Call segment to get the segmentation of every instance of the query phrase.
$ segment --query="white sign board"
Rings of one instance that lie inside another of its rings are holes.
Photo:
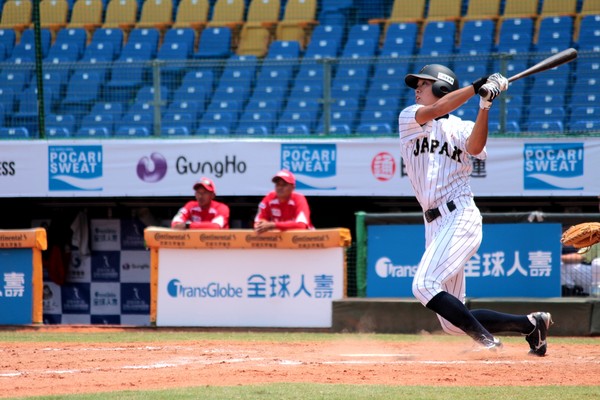
[[[327,328],[332,326],[332,301],[341,299],[344,294],[344,248],[338,247],[321,249],[229,249],[225,250],[209,249],[159,249],[160,266],[158,270],[157,310],[156,322],[158,326],[240,327]]]

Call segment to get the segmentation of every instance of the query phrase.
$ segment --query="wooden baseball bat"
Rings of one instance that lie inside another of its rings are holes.
[[[531,75],[537,73],[542,72],[569,62],[577,58],[577,50],[573,48],[568,48],[547,58],[528,68],[512,76],[508,77],[508,81],[511,82]],[[479,90],[478,94],[485,98],[488,94],[486,88],[482,87]]]

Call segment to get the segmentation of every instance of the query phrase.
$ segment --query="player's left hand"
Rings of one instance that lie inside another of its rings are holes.
[[[491,83],[495,84],[500,91],[506,91],[508,88],[509,83],[508,79],[499,73],[495,73],[491,75],[488,78],[486,83]]]

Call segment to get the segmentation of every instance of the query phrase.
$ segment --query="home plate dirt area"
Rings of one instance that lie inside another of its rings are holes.
[[[352,335],[338,339],[321,341],[286,342],[207,340],[158,343],[70,343],[66,342],[14,343],[0,343],[0,397],[68,394],[128,390],[147,390],[210,385],[220,386],[288,382],[355,384],[473,386],[576,385],[598,385],[600,374],[600,340],[594,345],[553,344],[550,337],[547,356],[541,358],[527,355],[528,347],[526,340],[506,343],[502,352],[474,351],[469,339],[451,341],[441,340],[434,335],[419,338],[411,342],[376,341]]]

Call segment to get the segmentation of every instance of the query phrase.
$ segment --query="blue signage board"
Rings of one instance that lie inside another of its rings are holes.
[[[483,241],[478,251],[465,266],[467,297],[557,297],[561,296],[560,279],[560,262],[561,250],[560,237],[563,227],[558,223],[538,223],[534,224],[483,224]],[[424,225],[374,225],[368,227],[367,268],[367,297],[412,297],[412,281],[424,250]]]
[[[33,267],[33,254],[32,250],[28,248],[22,249],[6,249],[0,250],[0,325],[12,325],[31,324],[33,320],[32,310],[33,304],[32,281]]]

